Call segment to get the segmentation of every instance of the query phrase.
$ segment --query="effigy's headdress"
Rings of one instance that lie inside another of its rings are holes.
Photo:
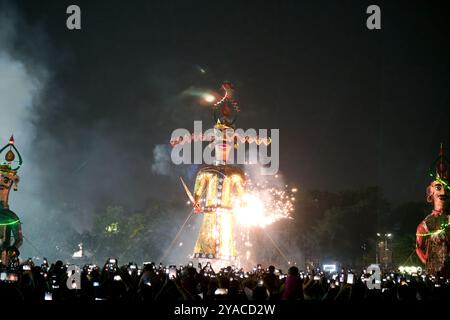
[[[0,156],[5,150],[9,149],[7,150],[4,157],[4,162],[0,163],[0,173],[3,173],[15,175],[20,168],[23,162],[21,155],[18,149],[16,148],[13,136],[11,136],[8,143],[0,149]],[[18,159],[16,161],[16,155]]]
[[[234,98],[234,86],[229,81],[225,81],[221,87],[224,91],[224,95],[213,104],[214,129],[224,130],[227,129],[235,129],[234,126],[237,118],[237,114],[241,111],[238,102]],[[214,141],[214,136],[199,134],[201,135],[190,134],[188,135],[180,136],[173,139],[170,142],[172,146],[180,144],[189,143],[197,141],[205,141],[210,142]],[[232,133],[233,137],[231,138],[236,138],[238,143],[255,143],[258,145],[262,144],[267,145],[271,144],[271,137],[245,136],[236,133]]]
[[[230,82],[226,81],[222,84],[222,88],[224,91],[224,96],[218,101],[214,105],[214,117],[215,123],[214,127],[217,129],[222,129],[233,128],[235,122],[237,118],[237,114],[240,110],[238,102],[234,98],[234,86]]]
[[[429,173],[432,178],[437,181],[441,182],[446,188],[450,190],[450,188],[448,184],[448,173],[449,161],[447,158],[444,153],[444,148],[442,143],[441,142],[438,158],[432,163],[434,164],[430,167],[430,171]]]
[[[17,175],[17,172],[21,166],[23,161],[19,151],[18,150],[15,145],[13,136],[11,136],[8,143],[0,149],[0,155],[4,155],[3,154],[5,150],[4,161],[0,163],[0,173],[3,177],[2,178],[2,184],[6,179],[6,183],[13,186],[16,191],[19,178]],[[0,226],[6,226],[20,224],[20,220],[17,216],[13,211],[9,210],[7,200],[6,203],[0,200]],[[13,184],[9,184],[11,180]],[[16,161],[16,157],[18,158]]]

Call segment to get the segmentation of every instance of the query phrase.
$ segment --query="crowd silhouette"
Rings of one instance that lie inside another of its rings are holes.
[[[117,259],[108,259],[102,267],[88,264],[81,267],[65,264],[61,261],[49,264],[45,259],[41,265],[37,265],[30,259],[13,268],[3,269],[0,275],[0,295],[7,301],[109,301],[134,302],[157,301],[214,301],[221,300],[244,301],[281,301],[285,300],[324,301],[426,301],[447,300],[450,296],[450,281],[443,275],[428,275],[421,272],[410,274],[395,272],[383,272],[379,280],[378,286],[368,286],[366,282],[374,280],[364,269],[359,272],[349,269],[332,272],[326,272],[316,269],[301,271],[295,266],[291,266],[286,273],[272,266],[265,267],[258,265],[247,271],[230,266],[219,270],[214,270],[209,263],[205,265],[190,263],[180,266],[145,263],[141,266],[131,263],[119,266]]]

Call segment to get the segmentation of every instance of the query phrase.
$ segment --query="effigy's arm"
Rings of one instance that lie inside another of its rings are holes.
[[[200,201],[207,184],[208,180],[208,178],[205,172],[199,172],[197,175],[194,188],[194,211],[199,212],[200,208],[199,207],[199,203]]]
[[[421,222],[417,228],[416,235],[416,252],[419,258],[423,264],[426,264],[427,258],[428,258],[426,240],[428,236],[429,231],[424,222]]]

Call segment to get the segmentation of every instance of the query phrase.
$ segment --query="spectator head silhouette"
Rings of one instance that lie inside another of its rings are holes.
[[[299,269],[295,266],[293,266],[289,268],[288,273],[290,275],[296,276],[299,275]]]

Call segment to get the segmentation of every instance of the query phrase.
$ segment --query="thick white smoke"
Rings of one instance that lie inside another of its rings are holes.
[[[153,151],[153,159],[151,167],[153,173],[158,175],[167,176],[178,180],[180,176],[186,179],[186,175],[189,174],[188,172],[193,166],[184,164],[176,165],[172,162],[171,155],[172,150],[170,144],[155,144]]]
[[[24,164],[18,175],[23,178],[19,184],[19,192],[11,191],[10,200],[10,207],[21,219],[25,236],[39,220],[38,212],[43,212],[42,208],[42,204],[39,197],[40,183],[38,164],[32,162],[32,145],[35,131],[32,124],[33,116],[33,102],[37,100],[46,83],[47,71],[43,66],[35,65],[31,71],[19,58],[14,55],[13,46],[18,36],[15,31],[18,23],[18,18],[9,7],[3,6],[0,12],[0,132],[0,146],[6,145],[11,134],[13,134],[17,145],[24,159]],[[27,238],[21,250],[24,256],[39,255],[31,245]]]
[[[169,146],[161,144],[156,144],[153,150],[153,155],[152,172],[161,175],[170,176],[173,168],[172,169],[173,164],[171,162],[170,154],[170,150]]]

